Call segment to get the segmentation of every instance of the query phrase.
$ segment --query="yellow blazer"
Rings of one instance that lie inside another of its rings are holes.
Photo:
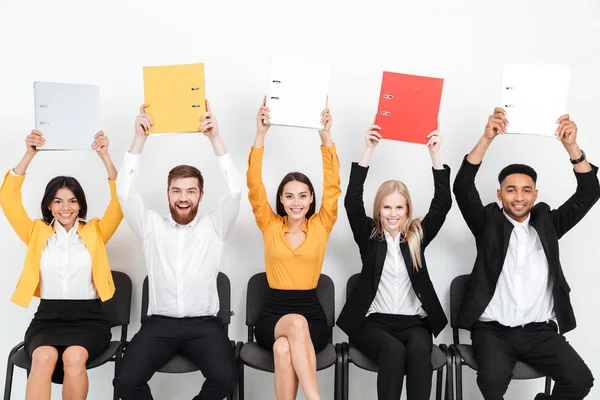
[[[33,296],[40,297],[40,261],[43,249],[47,241],[55,231],[54,227],[47,224],[41,219],[30,219],[22,204],[21,188],[26,176],[15,176],[9,172],[5,176],[4,181],[0,189],[0,204],[10,224],[21,239],[28,247],[23,270],[11,300],[20,306],[27,307]],[[92,262],[92,279],[101,300],[106,301],[113,296],[115,289],[106,251],[105,244],[118,228],[123,216],[116,192],[116,184],[114,180],[109,180],[111,199],[102,219],[95,218],[85,223],[79,222],[77,230],[91,256]]]

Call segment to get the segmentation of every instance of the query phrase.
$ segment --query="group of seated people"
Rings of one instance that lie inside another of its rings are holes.
[[[61,175],[48,182],[41,204],[42,219],[30,219],[22,204],[21,191],[28,166],[45,142],[43,133],[34,129],[26,138],[26,153],[16,167],[7,172],[0,190],[0,204],[9,223],[27,247],[24,268],[11,301],[26,308],[34,295],[41,298],[38,309],[25,334],[24,348],[32,362],[26,390],[26,400],[49,400],[52,382],[63,384],[63,399],[85,400],[88,390],[86,364],[108,348],[111,328],[100,304],[113,296],[115,289],[105,245],[124,218],[142,243],[149,280],[148,318],[128,344],[113,386],[122,400],[152,400],[148,382],[156,371],[179,352],[197,365],[206,379],[195,400],[221,400],[234,390],[237,380],[236,359],[218,312],[217,276],[225,241],[238,216],[243,181],[220,135],[218,122],[207,101],[207,111],[199,122],[199,130],[209,139],[229,188],[214,210],[200,215],[197,210],[204,196],[204,177],[195,166],[178,165],[168,173],[169,216],[162,216],[146,207],[136,187],[140,157],[154,122],[143,105],[135,122],[135,136],[118,172],[110,157],[108,137],[100,130],[92,145],[107,169],[110,202],[102,218],[87,219],[87,203],[84,191],[76,178]],[[600,197],[598,167],[591,165],[577,143],[577,125],[566,115],[557,119],[557,136],[571,159],[577,184],[576,192],[557,209],[537,201],[536,171],[523,163],[507,165],[498,175],[497,203],[483,205],[474,181],[487,148],[497,136],[506,132],[507,120],[505,110],[497,107],[489,118],[483,134],[463,161],[454,181],[453,192],[465,222],[476,240],[477,255],[459,315],[460,325],[469,328],[478,369],[477,383],[485,400],[502,400],[518,358],[556,381],[551,395],[540,393],[534,399],[584,399],[594,383],[590,369],[562,335],[576,327],[568,286],[559,258],[558,240],[581,220]],[[431,392],[433,335],[437,337],[448,322],[429,275],[424,251],[441,229],[452,204],[449,165],[443,164],[440,152],[442,138],[437,129],[429,134],[427,148],[431,157],[434,194],[424,218],[413,216],[413,201],[406,186],[399,180],[384,181],[376,192],[371,217],[365,208],[363,192],[372,156],[381,139],[380,127],[374,124],[366,131],[364,152],[358,162],[353,161],[344,206],[362,262],[360,277],[336,322],[357,348],[378,364],[377,399],[400,400],[405,375],[408,400],[428,400]],[[269,125],[270,111],[263,101],[256,118],[256,135],[248,159],[247,182],[249,200],[264,241],[264,259],[269,292],[254,333],[258,345],[273,352],[275,365],[274,382],[276,399],[295,399],[299,384],[308,400],[320,400],[316,369],[316,354],[328,344],[329,334],[326,317],[316,292],[329,237],[337,218],[340,189],[340,164],[331,133],[332,117],[328,108],[321,113],[323,128],[319,130],[323,171],[323,195],[318,209],[313,185],[307,176],[297,171],[286,174],[277,188],[275,211],[270,206],[262,178],[264,144]]]

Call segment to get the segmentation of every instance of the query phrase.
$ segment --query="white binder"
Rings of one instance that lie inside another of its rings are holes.
[[[309,60],[293,57],[275,57],[271,60],[269,84],[267,95],[266,104],[270,109],[270,124],[275,125],[299,127],[314,129],[322,129],[320,113],[327,107],[327,98],[330,75],[330,63]]]
[[[501,98],[501,105],[506,111],[506,117],[509,123],[506,133],[539,135],[554,137],[557,127],[556,120],[566,113],[570,76],[570,68],[566,65],[524,64],[505,64],[503,70],[503,76]]]
[[[92,150],[91,146],[95,135],[101,128],[99,86],[95,85],[72,84],[45,82],[34,82],[35,112],[35,122],[36,129],[42,132],[46,142],[39,150]]]

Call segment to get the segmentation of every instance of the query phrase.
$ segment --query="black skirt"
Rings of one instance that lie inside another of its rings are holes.
[[[30,359],[35,349],[42,346],[48,346],[55,347],[60,354],[52,378],[52,382],[60,384],[63,382],[64,372],[62,360],[62,354],[68,346],[82,346],[88,351],[88,362],[92,361],[103,353],[108,346],[111,339],[111,333],[109,323],[101,306],[100,300],[52,300],[42,299],[31,323],[25,334],[24,348]]]
[[[305,317],[308,323],[310,335],[314,348],[317,353],[325,348],[329,341],[330,331],[327,325],[327,320],[321,304],[316,294],[316,289],[308,290],[286,290],[270,289],[270,292],[261,311],[259,321],[255,327],[255,337],[258,344],[265,349],[272,350],[275,340],[274,333],[275,327],[280,318],[288,314],[299,314]]]

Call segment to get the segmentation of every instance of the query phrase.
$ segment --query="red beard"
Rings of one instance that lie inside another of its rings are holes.
[[[198,209],[199,203],[191,207],[190,211],[182,215],[177,208],[171,204],[169,204],[170,213],[173,219],[177,224],[182,225],[186,225],[193,221],[196,216]]]

